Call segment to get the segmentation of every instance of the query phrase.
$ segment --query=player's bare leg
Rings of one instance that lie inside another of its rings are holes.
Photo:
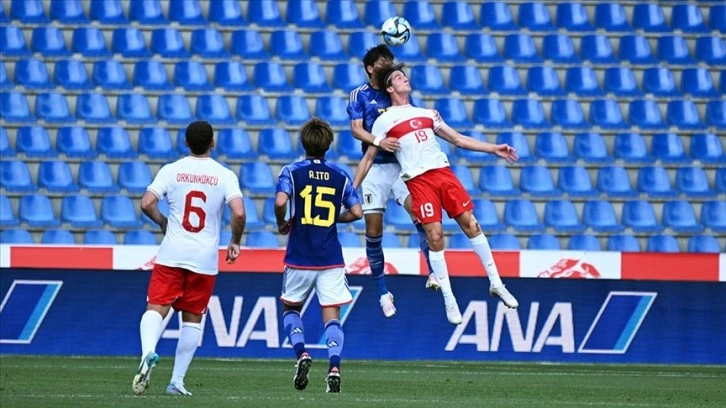
[[[410,216],[413,223],[417,230],[417,234],[419,242],[420,251],[424,255],[428,269],[429,274],[425,286],[426,289],[432,291],[437,291],[441,288],[432,269],[429,257],[429,245],[425,230],[424,230],[423,226],[418,220],[412,209],[412,196],[409,194],[404,201],[403,207],[404,207]]]

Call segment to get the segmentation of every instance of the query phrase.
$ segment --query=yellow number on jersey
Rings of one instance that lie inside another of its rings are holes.
[[[312,216],[313,194],[313,186],[308,185],[300,192],[300,196],[304,199],[304,213],[301,222],[304,225],[311,225],[325,227],[330,227],[335,222],[335,207],[334,203],[324,198],[327,195],[335,195],[336,191],[334,188],[318,186],[315,193],[315,207],[328,210],[327,214],[324,219],[317,215],[313,218]]]

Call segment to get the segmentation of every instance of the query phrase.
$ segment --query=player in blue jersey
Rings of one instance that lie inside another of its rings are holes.
[[[340,356],[345,339],[340,320],[340,306],[350,303],[352,299],[344,272],[344,262],[341,244],[338,238],[336,224],[353,222],[363,217],[363,212],[358,195],[345,171],[324,159],[333,139],[333,131],[327,123],[314,117],[302,127],[300,135],[306,158],[283,167],[278,177],[275,202],[275,212],[279,233],[289,236],[284,262],[285,266],[281,299],[284,304],[283,323],[297,358],[293,384],[296,389],[302,390],[308,385],[308,374],[312,360],[305,347],[303,326],[300,314],[303,304],[314,288],[321,306],[328,348],[329,368],[326,378],[326,392],[340,392]],[[290,219],[285,218],[288,205],[290,206]]]
[[[385,259],[382,249],[383,217],[391,193],[398,204],[403,206],[409,214],[417,229],[420,248],[429,266],[429,277],[426,284],[427,289],[438,290],[439,286],[430,266],[428,244],[425,232],[421,224],[417,222],[413,210],[409,191],[399,175],[401,169],[393,152],[398,148],[398,142],[391,139],[377,140],[370,132],[376,119],[392,105],[389,95],[377,88],[375,75],[376,69],[393,62],[394,56],[386,45],[382,44],[368,50],[363,59],[364,67],[371,81],[351,91],[347,110],[351,121],[350,125],[354,137],[362,142],[362,152],[365,153],[369,145],[374,145],[379,147],[373,166],[362,183],[363,202],[362,206],[365,218],[366,230],[366,254],[378,292],[380,305],[385,316],[392,317],[396,311],[393,301],[393,296],[388,290],[384,276]]]

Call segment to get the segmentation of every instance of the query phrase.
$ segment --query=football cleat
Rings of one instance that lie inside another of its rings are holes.
[[[325,379],[326,383],[326,393],[341,393],[341,380],[340,373],[337,368],[333,368],[328,374]]]
[[[150,352],[142,361],[134,378],[132,384],[132,390],[137,395],[143,394],[148,386],[152,369],[158,364],[159,356],[154,352]]]
[[[298,360],[295,366],[295,374],[293,378],[294,388],[298,390],[304,390],[307,386],[309,381],[308,379],[308,375],[312,362],[311,356],[307,353],[303,353]]]
[[[184,385],[181,385],[169,384],[166,389],[166,394],[171,395],[190,396],[194,395],[192,393],[185,389]]]
[[[502,286],[496,287],[490,286],[489,293],[493,296],[498,298],[508,307],[512,309],[516,309],[519,305],[518,301],[514,297],[505,287],[503,284]]]
[[[428,290],[433,291],[438,291],[440,288],[440,286],[437,279],[434,274],[430,274],[426,282],[425,288]]]
[[[462,324],[462,316],[459,309],[458,305],[455,299],[454,299],[446,303],[445,308],[446,306],[446,313],[449,323],[456,325]]]
[[[389,292],[380,296],[380,305],[382,309],[384,316],[389,318],[395,315],[396,309],[393,302],[394,298],[392,294]]]

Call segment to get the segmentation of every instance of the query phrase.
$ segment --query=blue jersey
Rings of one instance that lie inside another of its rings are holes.
[[[366,131],[370,132],[376,119],[391,106],[391,101],[388,94],[375,89],[369,83],[361,86],[352,91],[350,95],[347,111],[351,120],[363,119],[363,127]],[[394,154],[379,149],[375,159],[373,163],[398,163]],[[368,147],[368,144],[362,142],[362,153],[364,154]]]
[[[341,211],[341,207],[349,208],[360,203],[359,196],[352,186],[352,182],[344,170],[322,159],[306,159],[284,166],[279,175],[276,191],[286,193],[290,199],[291,228],[284,261],[285,265],[300,269],[325,269],[344,266],[343,254],[337,231],[337,219]]]

